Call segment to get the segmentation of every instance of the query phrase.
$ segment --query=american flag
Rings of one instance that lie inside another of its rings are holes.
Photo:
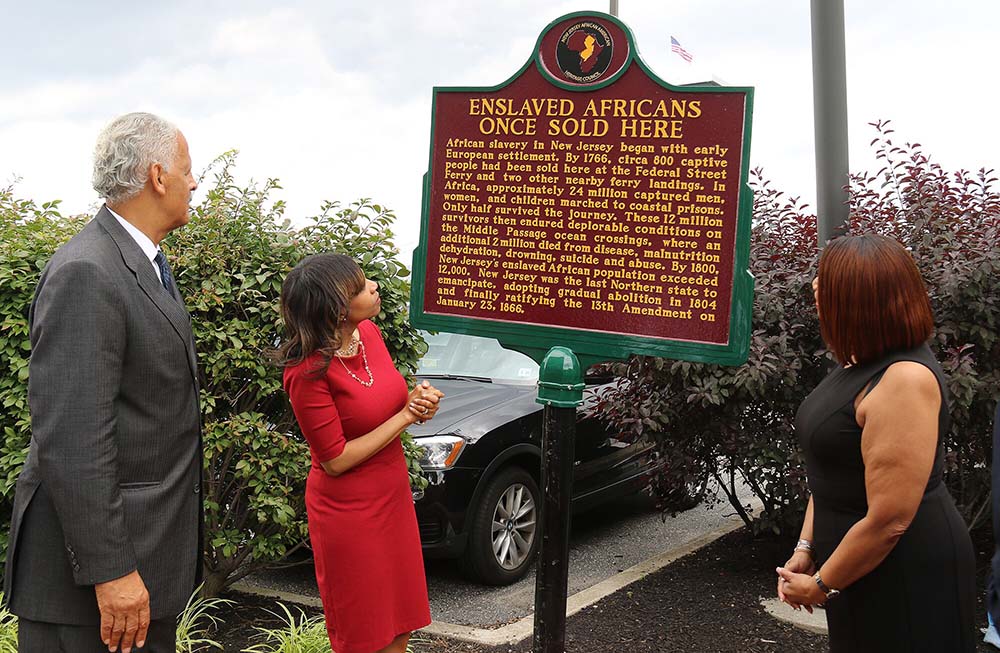
[[[677,39],[672,36],[670,37],[671,43],[671,48],[673,52],[677,54],[682,58],[689,63],[691,63],[693,59],[692,55],[686,50],[685,50],[677,40]]]

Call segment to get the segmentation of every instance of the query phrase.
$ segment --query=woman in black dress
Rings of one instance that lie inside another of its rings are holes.
[[[973,549],[967,530],[942,479],[943,451],[941,440],[950,427],[945,379],[927,344],[933,325],[927,290],[909,253],[896,240],[873,234],[835,239],[824,249],[813,285],[823,338],[840,365],[804,400],[796,416],[796,429],[805,457],[811,495],[798,543],[791,558],[778,570],[778,597],[798,609],[823,603],[826,609],[832,653],[896,652],[961,653],[975,651],[974,612],[975,598]]]

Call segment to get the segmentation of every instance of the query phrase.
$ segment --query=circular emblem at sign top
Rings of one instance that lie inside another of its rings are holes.
[[[607,29],[599,23],[585,20],[574,24],[565,29],[560,37],[556,47],[556,59],[559,69],[568,79],[581,84],[597,83],[607,71],[612,60],[614,49],[613,39]]]

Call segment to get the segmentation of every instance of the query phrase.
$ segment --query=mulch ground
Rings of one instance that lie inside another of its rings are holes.
[[[275,629],[281,626],[284,619],[284,614],[274,599],[236,592],[229,592],[222,596],[233,601],[235,604],[214,614],[222,620],[220,628],[210,634],[210,638],[222,644],[226,652],[238,653],[250,646],[260,643],[259,628]],[[294,616],[298,616],[300,612],[308,617],[322,613],[321,609],[291,604],[286,604]]]
[[[567,623],[566,651],[570,653],[764,653],[789,653],[826,651],[828,638],[801,630],[772,618],[759,604],[760,597],[774,594],[774,567],[784,561],[793,542],[775,538],[754,539],[744,529],[728,535],[572,616]],[[240,594],[229,596],[240,603],[238,608],[223,615],[225,626],[215,636],[229,651],[238,652],[254,641],[249,638],[257,626],[274,627],[278,620],[266,610],[275,610],[274,601]],[[533,647],[530,638],[515,646],[487,647],[418,634],[417,653],[529,653]],[[987,527],[975,537],[980,604],[978,614],[985,615],[982,590],[993,549],[992,535]],[[981,644],[979,651],[997,653],[993,648]],[[318,613],[315,608],[302,608],[309,615]]]

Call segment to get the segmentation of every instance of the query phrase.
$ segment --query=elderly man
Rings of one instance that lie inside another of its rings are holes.
[[[201,436],[196,361],[190,321],[159,243],[169,232],[189,222],[189,201],[195,186],[186,140],[175,126],[151,114],[135,113],[118,117],[101,132],[95,152],[93,186],[107,202],[92,221],[56,252],[41,276],[29,314],[31,346],[29,400],[32,422],[30,450],[16,489],[4,588],[12,611],[19,616],[20,652],[132,650],[175,652],[175,624],[201,573]]]

